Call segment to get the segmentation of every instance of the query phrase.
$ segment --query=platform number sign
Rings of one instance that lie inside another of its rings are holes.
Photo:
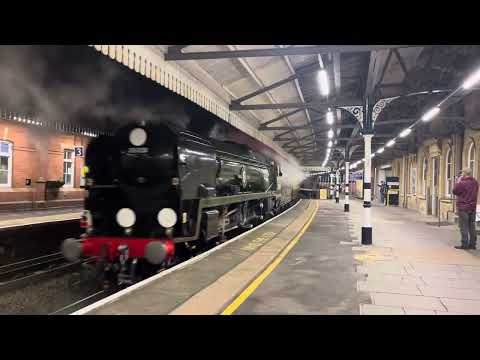
[[[80,157],[83,156],[83,146],[79,146],[81,147],[75,147],[75,155],[76,157]]]

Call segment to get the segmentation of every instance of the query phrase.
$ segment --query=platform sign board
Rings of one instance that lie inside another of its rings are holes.
[[[320,189],[320,200],[326,200],[327,198],[327,189]]]
[[[83,146],[77,146],[79,147],[75,147],[75,156],[78,157],[82,157],[83,155]]]
[[[26,179],[25,182],[25,186],[31,186],[31,179]]]
[[[326,167],[314,166],[304,166],[302,169],[303,171],[308,173],[309,172],[323,172],[330,171],[330,168]]]
[[[349,179],[350,181],[361,180],[363,179],[363,171],[358,171],[350,174],[350,179]]]

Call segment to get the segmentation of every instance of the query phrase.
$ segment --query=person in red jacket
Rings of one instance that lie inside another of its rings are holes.
[[[453,194],[457,196],[456,202],[458,211],[459,222],[459,226],[461,234],[461,246],[454,246],[458,249],[476,249],[476,243],[477,237],[475,224],[477,200],[479,186],[477,181],[473,178],[471,169],[467,168],[462,171],[462,176],[453,188]]]

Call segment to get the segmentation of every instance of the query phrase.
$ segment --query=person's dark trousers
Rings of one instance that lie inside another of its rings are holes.
[[[380,193],[381,201],[382,205],[385,201],[385,195],[382,193]]]
[[[458,211],[459,219],[459,225],[461,236],[462,246],[468,248],[468,247],[475,248],[477,239],[475,223],[476,211]]]

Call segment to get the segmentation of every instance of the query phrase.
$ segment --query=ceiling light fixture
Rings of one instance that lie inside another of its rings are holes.
[[[332,125],[334,122],[334,117],[332,112],[331,109],[329,109],[326,115],[326,121],[328,125]]]
[[[328,96],[329,94],[330,89],[329,88],[329,83],[327,71],[325,69],[321,69],[318,74],[318,78],[320,85],[320,90],[322,95],[324,96]]]
[[[462,86],[463,88],[463,89],[467,90],[473,87],[476,83],[480,81],[480,69],[475,72],[469,77],[465,81]]]
[[[399,136],[403,138],[407,136],[411,133],[412,129],[411,128],[407,128],[405,129],[401,132]]]
[[[426,122],[431,120],[433,118],[440,112],[440,108],[437,106],[435,107],[434,107],[425,113],[422,117],[422,121]]]

